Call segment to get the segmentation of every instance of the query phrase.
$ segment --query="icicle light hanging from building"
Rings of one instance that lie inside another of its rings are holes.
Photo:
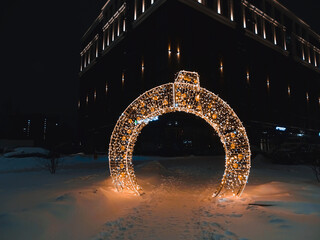
[[[121,115],[117,122],[112,134],[109,146],[109,161],[110,173],[117,190],[121,191],[125,189],[130,190],[140,195],[142,189],[137,182],[132,162],[132,155],[137,138],[142,129],[151,121],[160,115],[176,111],[189,113],[200,117],[213,127],[218,134],[225,150],[225,171],[221,183],[213,196],[229,194],[236,196],[240,196],[247,182],[250,169],[250,147],[246,132],[240,120],[228,104],[216,95],[204,88],[200,88],[199,76],[196,72],[180,71],[177,76],[174,83],[167,83],[154,88],[144,93],[132,102]]]

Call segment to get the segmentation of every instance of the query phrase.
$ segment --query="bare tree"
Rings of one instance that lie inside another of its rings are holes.
[[[312,162],[312,166],[311,164],[312,170],[313,170],[318,182],[320,182],[320,159],[318,158],[316,159]]]
[[[52,151],[48,156],[46,159],[41,159],[40,166],[41,164],[41,168],[48,170],[51,174],[55,174],[58,168],[61,167],[62,163],[62,159],[60,158],[60,154],[57,152]]]

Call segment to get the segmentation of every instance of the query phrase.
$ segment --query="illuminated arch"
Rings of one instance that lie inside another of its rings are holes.
[[[245,129],[240,120],[228,104],[216,95],[205,89],[200,87],[199,76],[196,72],[179,71],[174,83],[167,83],[154,88],[144,93],[132,102],[121,115],[117,122],[112,134],[109,146],[109,161],[110,173],[114,183],[118,191],[125,189],[131,190],[140,195],[142,190],[137,182],[132,162],[132,155],[137,138],[143,127],[145,126],[156,117],[166,113],[179,111],[193,114],[199,116],[212,126],[218,134],[225,150],[225,171],[221,183],[213,196],[222,195],[226,193],[231,193],[235,196],[240,196],[247,182],[250,169],[250,148]]]

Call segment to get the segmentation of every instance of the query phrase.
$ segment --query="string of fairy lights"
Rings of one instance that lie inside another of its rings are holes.
[[[119,191],[128,190],[132,191],[139,195],[142,193],[142,189],[137,182],[133,167],[132,158],[134,147],[140,132],[150,121],[163,114],[179,111],[196,115],[200,117],[213,127],[218,134],[225,150],[225,170],[220,184],[213,196],[231,195],[240,196],[247,182],[250,170],[250,158],[251,156],[249,142],[245,129],[240,120],[229,105],[216,95],[204,88],[200,87],[199,75],[195,72],[190,72],[182,70],[178,73],[174,83],[168,83],[154,88],[142,94],[129,105],[121,115],[117,122],[112,134],[109,146],[109,161],[110,173],[117,190]]]

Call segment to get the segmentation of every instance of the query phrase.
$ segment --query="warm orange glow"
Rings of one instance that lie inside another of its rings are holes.
[[[219,68],[221,73],[223,73],[223,63],[221,59],[220,62],[220,68]]]
[[[145,68],[144,64],[144,60],[142,60],[141,67],[142,75],[144,72],[144,68]]]
[[[138,19],[137,18],[137,0],[134,0],[134,20]]]
[[[233,7],[233,0],[230,0],[230,20],[233,21],[234,21],[234,15],[233,10],[234,12]]]
[[[246,21],[245,12],[245,8],[246,7],[242,6],[242,10],[243,24],[243,28],[246,28]]]
[[[225,171],[219,187],[213,196],[229,195],[240,196],[247,182],[251,164],[250,155],[250,147],[246,132],[240,120],[229,105],[228,105],[216,95],[200,86],[199,76],[196,72],[180,71],[177,76],[174,83],[169,83],[158,86],[144,93],[132,102],[120,116],[115,126],[110,140],[109,149],[109,164],[110,174],[117,190],[122,191],[126,189],[140,195],[142,191],[141,187],[138,185],[134,171],[132,161],[133,150],[139,134],[143,128],[151,121],[158,119],[158,116],[172,112],[186,112],[200,117],[210,124],[218,134],[225,150]]]
[[[288,87],[288,94],[289,98],[291,94],[291,89],[289,85]]]
[[[120,18],[117,23],[117,36],[121,35],[120,34]]]
[[[254,19],[255,19],[254,28],[255,34],[258,34],[258,26],[257,17],[255,14]]]
[[[311,63],[310,49],[309,47],[308,50],[308,62]]]

